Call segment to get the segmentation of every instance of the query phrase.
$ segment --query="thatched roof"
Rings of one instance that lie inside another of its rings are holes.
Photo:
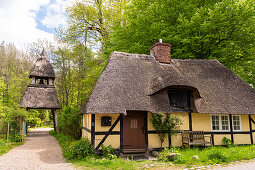
[[[47,55],[44,49],[43,50],[40,56],[35,63],[33,69],[32,67],[31,71],[29,75],[29,78],[34,77],[32,76],[39,77],[47,77],[55,79],[55,75],[54,70],[47,57]]]
[[[20,106],[23,107],[25,107],[31,109],[60,109],[61,107],[59,101],[57,97],[57,93],[55,87],[52,85],[51,85],[32,84],[28,86],[21,100]]]
[[[97,82],[91,94],[86,102],[81,108],[80,113],[121,113],[125,114],[127,110],[138,110],[154,112],[161,112],[170,113],[173,111],[170,106],[167,93],[167,89],[172,88],[183,88],[192,90],[192,96],[191,111],[199,113],[215,113],[238,114],[255,114],[255,90],[230,70],[216,60],[186,60],[172,59],[172,64],[162,64],[156,61],[152,56],[117,52],[113,52],[110,57],[107,65]]]

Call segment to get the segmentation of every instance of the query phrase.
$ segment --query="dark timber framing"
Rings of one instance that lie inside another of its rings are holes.
[[[189,130],[192,131],[192,113],[191,112],[187,112],[189,113]]]
[[[145,147],[147,151],[148,148],[148,112],[145,112],[144,119],[144,126],[145,140]]]
[[[253,144],[253,140],[252,127],[252,123],[251,125],[252,121],[251,115],[249,115],[249,124],[250,132],[250,136],[251,144]]]
[[[231,140],[234,145],[234,138],[233,127],[232,124],[233,126],[232,120],[232,116],[230,113],[229,116],[230,128]]]
[[[100,142],[95,149],[96,150],[98,150],[100,147],[104,142],[110,134],[120,120],[121,119],[121,115],[119,115],[119,116],[115,122],[113,124],[109,130],[105,135],[101,141]]]
[[[92,114],[91,125],[91,145],[94,146],[95,144],[95,114]]]
[[[120,148],[122,151],[123,147],[123,116],[121,113],[120,117],[121,115],[120,122]]]

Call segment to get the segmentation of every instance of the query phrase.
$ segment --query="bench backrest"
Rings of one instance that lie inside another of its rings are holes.
[[[202,131],[185,131],[182,133],[182,137],[187,138],[200,139],[204,139],[204,132]]]

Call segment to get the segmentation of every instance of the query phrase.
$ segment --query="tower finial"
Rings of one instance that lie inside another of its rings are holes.
[[[45,48],[44,47],[40,56],[42,57],[45,56],[46,58],[47,54],[45,50]]]

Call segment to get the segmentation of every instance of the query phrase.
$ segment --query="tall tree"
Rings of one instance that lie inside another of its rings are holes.
[[[126,11],[127,19],[126,25],[114,25],[111,39],[112,45],[108,47],[111,51],[115,50],[136,53],[148,53],[148,48],[159,39],[163,39],[163,41],[172,44],[172,58],[217,59],[237,73],[247,82],[255,86],[254,73],[255,56],[254,53],[255,36],[254,31],[255,13],[254,9],[255,5],[253,0],[239,0],[201,1],[197,0],[187,1],[170,0],[172,1],[148,0],[133,0]]]

